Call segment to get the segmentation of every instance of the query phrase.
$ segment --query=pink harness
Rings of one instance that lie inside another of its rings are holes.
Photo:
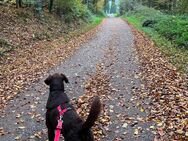
[[[60,104],[57,108],[57,109],[59,112],[59,118],[58,123],[56,127],[55,133],[55,137],[54,141],[59,141],[60,136],[62,128],[63,128],[63,119],[62,119],[64,114],[69,110],[72,108],[66,108],[62,110]]]

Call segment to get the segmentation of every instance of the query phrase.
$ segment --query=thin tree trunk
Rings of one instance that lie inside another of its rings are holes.
[[[50,0],[49,9],[49,13],[52,13],[53,4],[53,0]]]
[[[22,7],[22,0],[16,0],[16,8]]]

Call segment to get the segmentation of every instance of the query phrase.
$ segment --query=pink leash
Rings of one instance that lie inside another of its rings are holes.
[[[58,123],[56,127],[55,133],[55,137],[54,141],[59,141],[60,136],[62,128],[63,128],[63,122],[62,118],[64,114],[69,110],[66,108],[62,110],[60,105],[59,107],[58,105],[57,109],[59,112],[59,118]]]

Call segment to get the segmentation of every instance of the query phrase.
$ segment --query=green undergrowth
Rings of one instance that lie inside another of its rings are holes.
[[[188,49],[188,15],[171,15],[165,14],[157,10],[150,8],[142,6],[139,6],[134,10],[126,13],[127,18],[128,17],[134,17],[138,20],[140,25],[141,25],[146,22],[150,21],[150,23],[146,26],[145,27],[151,28],[158,32],[159,34],[165,38],[170,41],[176,46],[180,48],[184,48]]]
[[[141,31],[142,31],[148,36],[152,39],[162,52],[168,57],[170,62],[182,73],[186,74],[188,77],[188,49],[185,45],[187,41],[187,37],[180,37],[180,34],[183,35],[187,36],[188,32],[187,33],[188,28],[185,28],[186,24],[186,20],[182,24],[177,24],[179,21],[175,18],[173,22],[170,20],[164,21],[164,17],[161,17],[161,15],[164,16],[164,14],[156,10],[153,9],[149,11],[144,11],[130,12],[123,16],[121,17],[126,20],[135,27]],[[151,27],[143,27],[142,25],[144,21],[149,20],[159,20]],[[177,41],[182,39],[183,41],[181,43],[185,42],[183,46],[185,47],[180,46],[180,43],[177,43]],[[164,34],[173,36],[172,39],[167,38],[167,36],[164,36]],[[176,30],[181,30],[179,31],[174,31]],[[155,25],[155,24],[159,24],[160,25]],[[172,26],[168,26],[171,25],[172,22]],[[173,24],[176,23],[176,25]]]
[[[80,36],[82,34],[83,34],[90,30],[94,28],[101,23],[104,18],[103,16],[99,16],[93,15],[90,22],[86,23],[84,23],[81,25],[80,26],[78,29],[71,31],[70,31],[64,36],[65,38],[66,43],[68,40],[69,42],[69,39],[73,38],[71,37]]]

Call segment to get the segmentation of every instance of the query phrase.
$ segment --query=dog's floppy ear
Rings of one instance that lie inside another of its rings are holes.
[[[46,85],[50,85],[52,77],[50,74],[44,81]]]
[[[94,123],[97,119],[100,113],[101,109],[101,103],[99,97],[96,96],[94,99],[94,101],[92,103],[89,115],[88,116],[88,117],[82,127],[82,131],[87,132],[94,124]]]
[[[69,81],[67,77],[63,74],[61,74],[63,81],[66,81],[64,82],[69,83]]]

